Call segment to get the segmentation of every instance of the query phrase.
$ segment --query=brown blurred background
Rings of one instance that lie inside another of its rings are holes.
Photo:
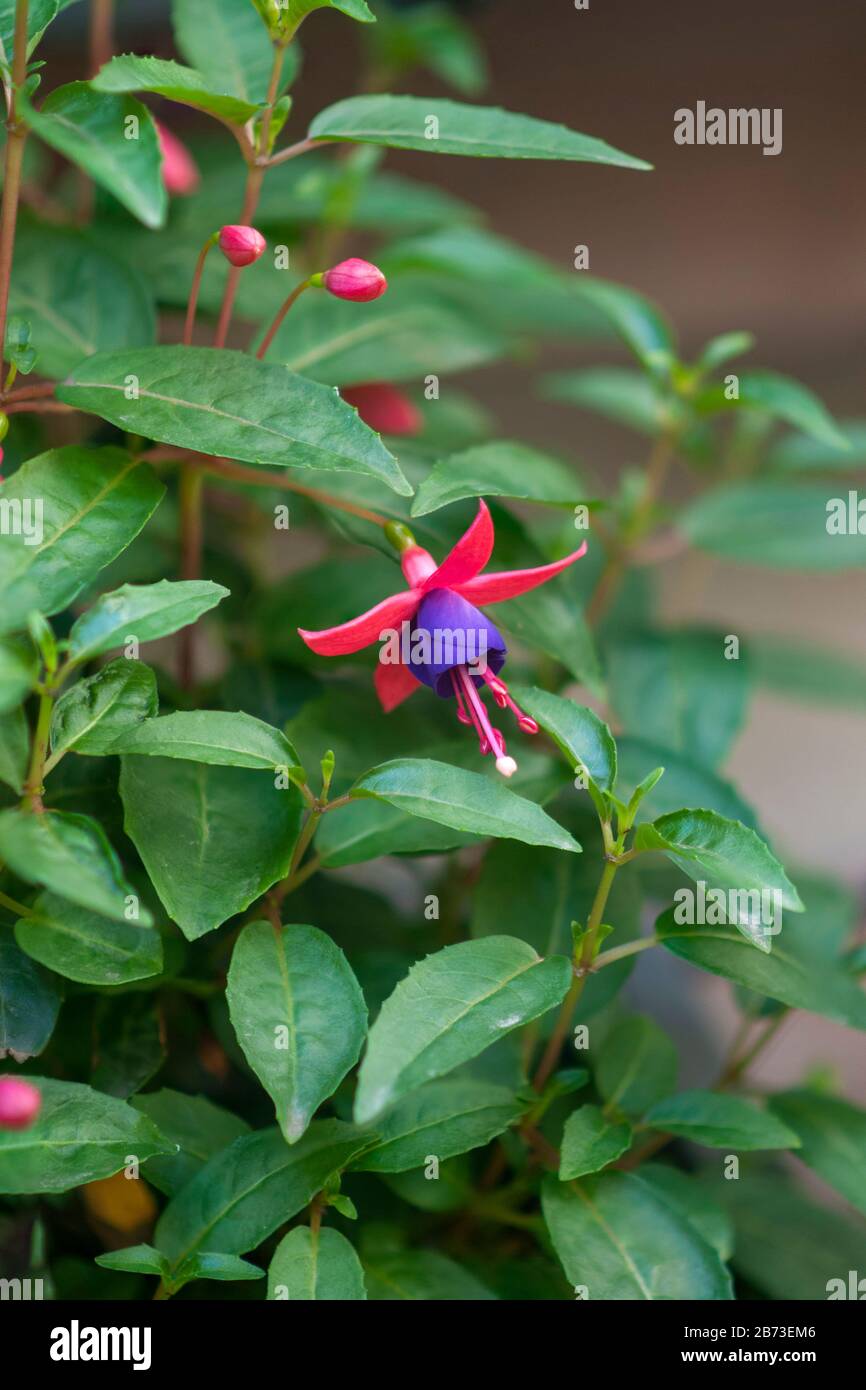
[[[659,302],[678,327],[687,356],[712,335],[728,329],[751,329],[759,343],[750,361],[800,377],[840,416],[865,415],[866,303],[864,179],[866,7],[848,0],[726,0],[591,0],[588,11],[575,10],[573,0],[491,0],[468,11],[490,59],[491,86],[480,100],[567,124],[653,162],[652,174],[583,165],[390,155],[388,166],[439,185],[485,209],[494,229],[570,270],[575,244],[589,245],[591,271],[636,287]],[[861,894],[866,893],[866,716],[804,707],[759,695],[727,768],[788,863],[837,873]],[[770,631],[824,644],[853,657],[866,657],[866,580],[857,571],[825,578],[706,563],[663,568],[664,618],[672,622],[707,621],[744,637]],[[526,368],[508,363],[460,379],[496,414],[503,434],[549,446],[611,480],[623,465],[640,462],[644,447],[637,437],[576,410],[539,401]],[[305,59],[290,129],[300,134],[316,109],[354,90],[358,32],[342,15],[320,11],[301,32]],[[673,143],[674,111],[702,99],[709,105],[783,108],[783,151],[774,158],[757,147],[683,147]],[[849,1091],[857,1090],[856,1035],[814,1018],[764,1063],[774,1082],[799,1079],[804,1061],[831,1060],[845,1075]],[[167,4],[129,0],[121,8],[120,47],[172,55]],[[731,1026],[727,990],[704,975],[692,1014],[716,1015],[722,1033]],[[75,28],[84,21],[83,6],[74,6],[47,47],[79,71]],[[541,367],[624,359],[614,347],[594,351],[560,347],[545,354]],[[404,88],[420,93],[446,93],[433,77],[416,73]],[[645,957],[639,975],[651,988],[655,966]]]

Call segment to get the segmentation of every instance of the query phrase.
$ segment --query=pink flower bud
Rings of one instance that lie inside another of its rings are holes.
[[[368,302],[381,296],[387,288],[387,280],[378,267],[360,258],[349,258],[323,273],[322,282],[329,292],[342,299],[359,302]]]
[[[421,414],[412,401],[389,383],[371,383],[345,388],[340,392],[344,400],[356,408],[363,422],[378,433],[399,436],[414,436],[421,432],[423,421]]]
[[[155,122],[162,158],[162,175],[164,184],[169,194],[183,196],[193,193],[198,186],[200,179],[199,171],[190,153],[180,140],[169,130],[159,122]]]
[[[266,242],[261,233],[251,226],[239,225],[228,225],[221,228],[218,240],[219,248],[232,266],[241,268],[251,264],[262,255],[266,248]]]
[[[36,1121],[41,1105],[41,1096],[39,1090],[29,1082],[21,1078],[3,1075],[0,1079],[0,1130],[19,1130],[29,1128]]]

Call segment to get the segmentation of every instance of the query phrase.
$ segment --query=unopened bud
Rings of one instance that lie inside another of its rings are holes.
[[[39,1090],[31,1083],[21,1078],[3,1075],[0,1079],[0,1130],[22,1130],[28,1128],[36,1122],[41,1105],[41,1096]]]
[[[383,273],[374,264],[359,258],[348,258],[322,274],[322,284],[332,294],[341,299],[359,302],[368,302],[381,296],[387,288],[387,281]]]
[[[341,389],[341,395],[345,401],[356,408],[362,421],[377,433],[399,436],[413,436],[419,433],[423,424],[421,413],[410,399],[389,383],[371,383]]]
[[[266,248],[266,242],[261,233],[251,226],[239,225],[228,225],[221,228],[218,239],[218,247],[233,267],[244,267],[253,263],[262,255]]]
[[[183,196],[193,193],[198,186],[200,179],[198,168],[186,146],[163,125],[159,122],[155,122],[162,158],[162,178],[166,189],[171,195]]]

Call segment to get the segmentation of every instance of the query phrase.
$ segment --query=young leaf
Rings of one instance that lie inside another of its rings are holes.
[[[635,818],[636,822],[650,820],[661,815],[679,810],[684,804],[706,807],[731,820],[739,821],[755,830],[759,829],[754,811],[742,798],[732,785],[710,769],[664,747],[640,738],[620,737],[617,742],[619,795],[624,798],[643,781],[646,769],[664,765],[664,775],[640,802]]]
[[[773,1096],[770,1102],[771,1110],[799,1136],[800,1145],[796,1156],[866,1216],[866,1112],[842,1099],[801,1089]]]
[[[297,765],[297,754],[284,734],[263,721],[243,712],[193,710],[179,711],[132,726],[120,734],[110,750],[115,753],[178,759],[202,764],[270,771]]]
[[[98,755],[107,753],[115,739],[125,731],[157,715],[158,697],[154,672],[143,663],[125,658],[119,658],[99,670],[95,675],[78,681],[63,694],[54,707],[51,724],[51,747],[54,754],[61,754],[73,749],[77,754]]]
[[[245,103],[257,105],[266,100],[274,59],[274,51],[266,30],[251,4],[237,4],[237,0],[172,0],[172,18],[177,47],[188,63],[200,73],[215,90],[228,90]],[[290,84],[297,72],[299,64],[298,44],[294,43],[285,50],[280,91]]]
[[[570,834],[536,805],[484,776],[429,759],[403,758],[382,764],[366,773],[355,785],[351,794],[356,797],[371,797],[385,801],[410,814],[454,829],[479,835],[520,840],[528,844],[548,845],[562,850],[579,851],[580,847]]]
[[[8,1055],[20,1063],[41,1053],[51,1037],[60,1008],[62,998],[60,982],[20,949],[5,924],[0,932],[0,1062]]]
[[[645,1122],[653,1128],[672,1133],[708,1147],[743,1150],[794,1148],[800,1146],[796,1133],[772,1114],[740,1098],[707,1091],[694,1090],[682,1092],[656,1103],[645,1116]]]
[[[284,467],[289,459],[294,467],[359,473],[378,478],[404,497],[413,492],[396,462],[380,440],[332,390],[241,353],[207,348],[163,346],[155,348],[97,355],[83,363],[56,393],[63,401],[96,414],[123,429],[167,443],[257,464]],[[129,388],[130,377],[136,382],[134,393]]]
[[[79,663],[124,644],[131,633],[141,643],[172,634],[214,608],[229,592],[225,587],[207,580],[168,581],[164,579],[152,584],[126,584],[110,593],[104,594],[73,624],[69,636],[69,657]]]
[[[780,374],[764,370],[750,369],[737,375],[738,396],[728,397],[725,386],[719,385],[706,388],[696,400],[697,408],[705,414],[740,408],[759,410],[790,425],[824,444],[844,447],[845,439],[819,399],[803,384]]]
[[[366,1292],[363,1270],[353,1247],[347,1239],[337,1231],[327,1227],[315,1232],[306,1227],[297,1227],[282,1239],[273,1255],[268,1271],[268,1299],[296,1301],[366,1301]]]
[[[248,906],[288,872],[300,824],[302,802],[296,788],[277,789],[271,779],[251,769],[217,767],[172,759],[130,756],[123,758],[119,787],[125,810],[125,829],[136,846],[164,907],[189,940],[195,940]]]
[[[753,949],[753,945],[735,930],[721,926],[688,927],[675,921],[673,908],[657,919],[656,928],[664,946],[678,956],[699,968],[724,977],[757,993],[777,1000],[791,1007],[813,1011],[853,1028],[866,1029],[866,997],[854,978],[842,969],[827,962],[818,969],[809,957],[799,958],[786,949],[784,931],[769,955]]]
[[[53,812],[37,815],[17,810],[0,812],[0,858],[13,873],[27,882],[38,884],[85,908],[121,923],[128,922],[129,899],[137,897],[124,879],[120,864],[100,825],[87,815]],[[150,926],[151,916],[141,907],[138,921]]]
[[[555,1007],[567,992],[572,974],[568,959],[555,955],[543,960],[527,943],[509,937],[495,936],[447,947],[417,963],[385,1003],[370,1032],[367,1050],[360,1069],[354,1116],[358,1124],[370,1123],[403,1096],[473,1057],[507,1033]]]
[[[72,82],[51,92],[37,111],[19,92],[19,100],[28,126],[46,143],[77,165],[104,187],[148,228],[163,227],[167,209],[167,196],[162,177],[162,158],[153,121],[145,106],[128,95],[114,95],[94,90],[87,82]],[[135,139],[127,134],[135,130]]]
[[[484,1145],[517,1121],[528,1106],[505,1087],[471,1079],[449,1078],[431,1082],[405,1097],[385,1116],[376,1122],[379,1142],[352,1165],[356,1171],[400,1172],[423,1167],[429,1154],[434,1154],[441,1161]]]
[[[69,902],[53,893],[41,893],[32,906],[32,915],[20,918],[15,929],[16,941],[27,954],[58,974],[81,983],[102,986],[119,985],[158,974],[163,964],[162,942],[159,933],[151,927],[135,922],[116,922]]]
[[[439,98],[422,98],[410,96],[373,95],[348,98],[320,112],[309,125],[309,139],[327,141],[351,141],[426,152],[484,157],[585,161],[645,170],[652,167],[646,162],[617,150],[598,139],[572,131],[563,126],[495,108],[478,107]]]
[[[501,496],[557,504],[574,504],[584,493],[579,480],[557,459],[522,444],[508,441],[497,441],[476,446],[437,462],[418,490],[411,509],[412,516],[420,516],[467,497]]]
[[[796,433],[787,435],[771,448],[765,460],[768,468],[785,472],[862,469],[866,461],[866,422],[860,418],[835,422],[838,433],[842,436],[842,440],[835,443],[806,434]]]
[[[669,1037],[649,1018],[635,1015],[624,1019],[614,1027],[605,1039],[595,1069],[596,1084],[606,1103],[606,1112],[618,1110],[630,1115],[640,1116],[657,1101],[675,1089],[678,1063],[676,1049]]]
[[[719,908],[723,918],[731,919],[749,941],[766,951],[770,950],[773,935],[768,928],[781,928],[781,909],[798,912],[805,910],[799,894],[772,853],[756,832],[736,821],[730,821],[710,810],[680,810],[640,825],[635,834],[634,844],[638,850],[660,850],[689,877],[705,884],[721,901]]]
[[[258,1266],[237,1256],[218,1252],[202,1252],[196,1251],[168,1278],[171,1286],[178,1287],[198,1279],[208,1279],[220,1281],[247,1281],[265,1277],[265,1271]]]
[[[0,714],[0,781],[13,790],[17,796],[21,794],[28,766],[30,743],[30,732],[23,706]]]
[[[96,1256],[95,1261],[100,1267],[136,1274],[153,1275],[161,1278],[168,1270],[168,1264],[164,1256],[153,1247],[146,1244],[140,1244]]]
[[[335,1119],[315,1122],[297,1144],[288,1146],[278,1128],[262,1130],[241,1137],[214,1156],[165,1208],[157,1225],[155,1237],[159,1249],[166,1255],[175,1270],[194,1252],[207,1251],[240,1255],[257,1247],[267,1236],[298,1213],[327,1182],[371,1142],[370,1137]]]
[[[612,791],[616,783],[617,771],[617,756],[616,745],[609,728],[592,710],[573,701],[536,688],[521,687],[514,697],[530,716],[535,719],[565,755],[575,772],[583,767],[598,795]]]
[[[250,1127],[244,1120],[201,1096],[192,1096],[166,1088],[157,1091],[135,1096],[130,1103],[150,1119],[167,1140],[178,1147],[178,1152],[149,1159],[144,1171],[148,1181],[166,1195],[173,1196],[195,1176],[208,1160],[242,1135],[249,1133]]]
[[[570,1283],[587,1289],[590,1300],[727,1300],[733,1297],[730,1280],[716,1252],[676,1212],[636,1175],[612,1172],[566,1184],[548,1176],[543,1185],[543,1210],[552,1241]]]
[[[230,1017],[244,1055],[274,1102],[280,1127],[289,1145],[301,1138],[318,1106],[333,1093],[358,1058],[366,1032],[366,1006],[359,985],[343,953],[326,934],[311,926],[288,924],[277,933],[268,921],[246,925],[233,950],[226,991]]]
[[[67,446],[38,455],[21,466],[3,485],[3,501],[13,507],[17,500],[25,517],[28,499],[41,499],[43,508],[35,515],[32,534],[8,536],[0,552],[0,631],[7,632],[23,628],[34,608],[49,616],[67,606],[88,583],[136,537],[166,492],[152,471],[118,449]]]
[[[186,104],[238,126],[244,125],[258,113],[259,105],[225,93],[221,83],[214,90],[198,71],[169,60],[126,54],[114,57],[102,67],[89,84],[94,91],[114,93],[149,92],[179,103]]]
[[[28,319],[41,375],[60,379],[86,357],[98,352],[151,344],[155,338],[155,314],[152,296],[143,278],[128,264],[111,254],[110,248],[98,247],[75,230],[27,222],[17,243],[10,291],[10,312]]]
[[[118,1172],[133,1153],[141,1163],[156,1153],[167,1153],[171,1147],[147,1118],[130,1108],[125,1102],[81,1084],[47,1078],[27,1077],[41,1092],[42,1106],[36,1123],[25,1130],[0,1129],[0,1193],[60,1193]]]
[[[545,398],[591,410],[618,423],[653,437],[678,422],[682,415],[682,409],[660,392],[653,378],[638,370],[615,367],[601,367],[552,373],[541,380],[542,394]]]
[[[610,1122],[599,1107],[587,1103],[567,1117],[563,1133],[559,1174],[560,1180],[565,1181],[597,1172],[620,1157],[632,1144],[632,1128],[625,1122]]]

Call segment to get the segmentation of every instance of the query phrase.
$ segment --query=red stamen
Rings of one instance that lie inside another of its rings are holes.
[[[515,714],[520,729],[525,733],[531,735],[537,734],[539,730],[537,722],[520,709],[511,696],[506,683],[486,666],[481,673],[482,677],[488,685],[498,706],[503,709],[507,707]]]

